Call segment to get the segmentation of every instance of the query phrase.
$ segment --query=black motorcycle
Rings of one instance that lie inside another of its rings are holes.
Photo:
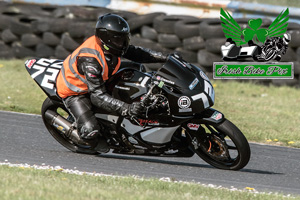
[[[107,90],[113,97],[129,103],[140,100],[146,109],[146,114],[142,117],[122,117],[115,113],[110,113],[94,108],[94,112],[113,153],[137,155],[164,156],[191,157],[195,153],[205,161],[214,167],[222,169],[238,170],[246,166],[250,158],[250,148],[247,140],[241,131],[220,112],[211,108],[214,103],[215,95],[213,87],[205,73],[199,68],[185,61],[177,55],[171,55],[160,69],[154,72],[145,72],[130,68],[120,69],[106,84]],[[25,65],[28,72],[48,97],[43,103],[41,113],[45,126],[53,137],[66,148],[74,152],[92,154],[98,153],[82,140],[79,136],[72,116],[66,108],[56,92],[55,80],[62,66],[62,60],[40,58],[27,60]]]

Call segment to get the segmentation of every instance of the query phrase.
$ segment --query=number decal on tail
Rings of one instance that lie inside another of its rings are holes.
[[[36,59],[38,60],[33,59],[26,61],[25,65],[26,65],[28,71],[33,79],[44,89],[47,94],[51,96],[56,94],[55,83],[57,77],[62,66],[63,61],[54,59],[47,59],[43,58],[41,59]]]

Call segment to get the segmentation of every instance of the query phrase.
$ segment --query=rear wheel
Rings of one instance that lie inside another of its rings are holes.
[[[46,118],[45,114],[47,110],[51,110],[55,112],[62,117],[67,120],[71,123],[73,123],[73,118],[65,107],[63,103],[62,102],[54,101],[48,98],[44,101],[44,102],[42,106],[42,118],[45,125],[50,134],[62,145],[68,149],[74,152],[78,153],[93,154],[97,154],[97,152],[93,150],[90,149],[90,146],[82,144],[83,145],[77,144],[76,144],[62,132],[52,125],[52,122]]]
[[[188,133],[189,137],[188,138],[193,149],[198,156],[211,165],[217,168],[231,170],[237,170],[241,169],[246,166],[250,159],[250,148],[249,144],[247,140],[241,131],[232,123],[226,119],[220,124],[213,125],[205,124],[201,125],[197,131],[189,131]]]

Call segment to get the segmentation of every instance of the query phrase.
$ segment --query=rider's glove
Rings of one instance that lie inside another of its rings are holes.
[[[146,109],[145,108],[140,102],[134,102],[131,104],[127,104],[123,106],[125,106],[127,111],[125,115],[130,116],[140,116],[144,114],[145,114]]]

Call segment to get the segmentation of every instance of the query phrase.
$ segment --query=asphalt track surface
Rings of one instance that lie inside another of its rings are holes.
[[[199,182],[205,184],[211,184],[231,188],[243,189],[247,187],[253,188],[260,192],[278,192],[286,194],[300,195],[300,149],[254,144],[250,143],[252,153],[250,162],[244,169],[237,171],[220,170],[211,166],[196,156],[188,158],[154,157],[130,156],[110,153],[103,155],[91,155],[77,154],[69,151],[53,139],[44,126],[40,116],[14,113],[0,111],[0,162],[6,161],[16,164],[22,164],[26,163],[31,165],[35,164],[40,165],[60,166],[66,169],[76,169],[81,171],[120,175],[135,175],[143,177],[157,177],[155,178],[169,177],[176,180]]]

